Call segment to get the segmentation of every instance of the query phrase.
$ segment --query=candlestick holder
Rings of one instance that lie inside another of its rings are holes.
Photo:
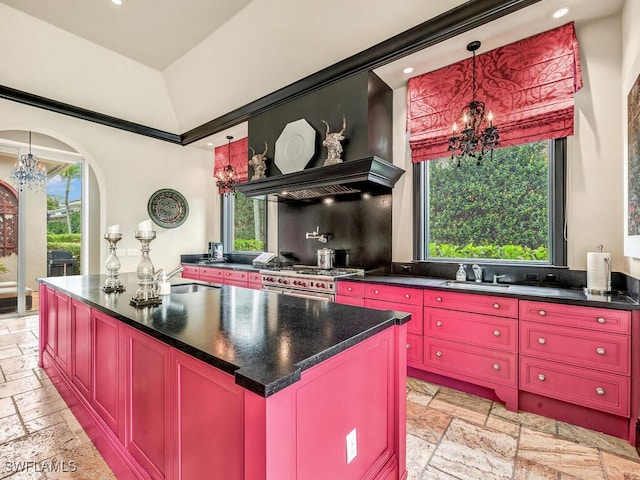
[[[156,306],[161,304],[162,300],[158,295],[154,286],[154,267],[149,257],[149,244],[156,236],[156,231],[135,231],[135,238],[141,242],[141,259],[137,268],[138,288],[135,296],[131,299],[130,304],[137,307]]]
[[[126,291],[119,278],[119,271],[121,264],[119,259],[116,254],[116,243],[122,239],[122,233],[107,232],[104,237],[109,243],[109,255],[105,263],[105,267],[107,271],[107,277],[102,289],[106,293],[117,293]]]

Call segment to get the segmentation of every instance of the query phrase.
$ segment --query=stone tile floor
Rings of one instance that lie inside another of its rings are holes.
[[[501,404],[413,379],[407,379],[407,462],[410,480],[490,480],[494,479],[539,480],[640,480],[640,459],[635,449],[623,440],[533,414],[508,412]],[[0,318],[0,479],[111,479],[115,477],[76,420],[43,370],[37,366],[38,335],[38,316],[20,318]]]

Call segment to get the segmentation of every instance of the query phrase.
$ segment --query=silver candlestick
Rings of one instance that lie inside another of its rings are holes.
[[[106,293],[116,293],[126,291],[118,276],[121,265],[120,261],[116,254],[116,243],[122,239],[122,233],[117,233],[107,232],[104,237],[109,243],[109,255],[105,263],[105,267],[107,271],[107,277],[102,289]]]
[[[156,236],[156,231],[135,231],[135,238],[141,242],[141,259],[137,268],[138,288],[135,296],[131,299],[130,304],[138,307],[153,306],[161,305],[162,300],[157,293],[154,284],[154,277],[155,273],[153,264],[149,257],[149,244]]]

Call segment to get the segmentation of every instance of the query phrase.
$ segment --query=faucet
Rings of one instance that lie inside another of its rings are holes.
[[[498,280],[504,278],[506,278],[506,275],[495,275],[494,273],[493,278],[493,284],[497,284],[499,283]]]
[[[169,279],[176,275],[185,269],[180,265],[170,272],[168,273],[164,272],[161,268],[154,276],[154,287],[156,291],[159,295],[167,295],[171,293],[171,289]]]
[[[475,277],[475,281],[478,282],[482,282],[482,267],[476,264],[473,264],[472,267]]]
[[[306,232],[305,234],[305,238],[308,239],[316,239],[320,242],[323,243],[327,243],[329,239],[330,235],[331,234],[320,234],[319,231],[319,226],[317,226],[315,231],[311,232]]]

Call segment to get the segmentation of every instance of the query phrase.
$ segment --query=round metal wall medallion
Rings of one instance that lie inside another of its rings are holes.
[[[171,189],[161,189],[152,194],[148,202],[148,213],[153,222],[164,228],[174,228],[184,223],[189,214],[188,204],[184,196],[175,190]]]

